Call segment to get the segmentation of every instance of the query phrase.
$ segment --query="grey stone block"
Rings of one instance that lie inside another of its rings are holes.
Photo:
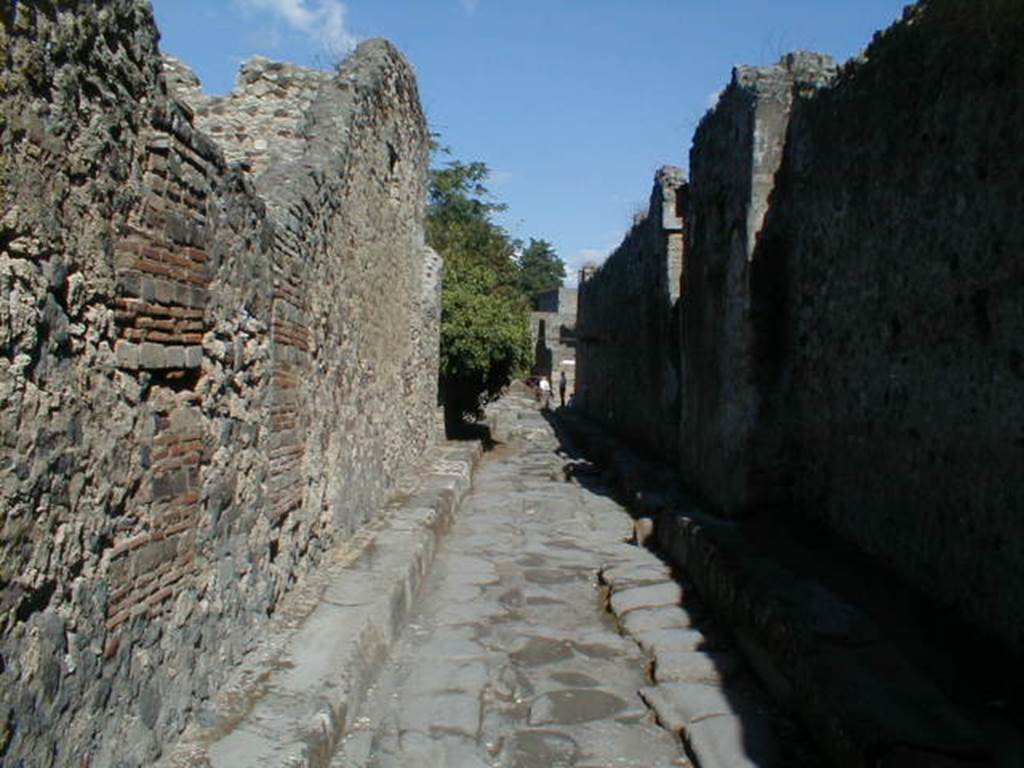
[[[143,342],[139,348],[139,367],[149,369],[160,369],[166,367],[165,350],[165,346],[150,342]]]
[[[185,351],[183,347],[177,346],[166,346],[164,349],[164,365],[168,368],[183,368],[185,365]]]
[[[129,370],[138,370],[140,363],[139,347],[136,343],[120,340],[116,343],[115,352],[118,367]]]
[[[675,582],[663,582],[663,583],[627,589],[613,594],[611,598],[611,607],[615,614],[620,616],[630,611],[642,608],[665,606],[681,606],[683,595],[682,587]]]
[[[184,348],[184,367],[189,368],[196,368],[201,365],[203,357],[203,350],[201,346],[196,345]]]
[[[654,677],[659,684],[666,682],[683,682],[719,685],[726,679],[735,674],[740,667],[739,658],[732,654],[715,652],[689,651],[663,652],[657,658],[655,666]]]
[[[713,716],[747,714],[755,711],[754,704],[741,696],[729,693],[720,686],[697,683],[660,683],[640,690],[641,696],[656,712],[660,721],[674,731],[681,732],[694,723]]]
[[[165,280],[154,280],[155,292],[155,300],[163,304],[173,304],[175,300],[176,290],[176,284]]]
[[[685,739],[701,768],[770,768],[778,764],[778,749],[774,735],[766,720],[755,716],[741,716],[720,715],[698,721],[688,726],[685,732]]]

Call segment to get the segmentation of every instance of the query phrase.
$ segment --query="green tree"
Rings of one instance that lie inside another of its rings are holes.
[[[539,293],[545,292],[560,287],[566,275],[564,263],[555,251],[551,243],[543,239],[531,239],[528,246],[523,250],[518,259],[519,273],[518,285],[522,293],[530,300]]]
[[[513,377],[525,370],[530,361],[529,306],[518,289],[513,240],[491,217],[505,207],[492,201],[484,183],[490,173],[485,163],[450,161],[443,168],[431,170],[427,217],[427,241],[446,261],[442,294],[440,389],[449,431],[458,425],[466,415],[475,415],[483,403],[497,396]]]

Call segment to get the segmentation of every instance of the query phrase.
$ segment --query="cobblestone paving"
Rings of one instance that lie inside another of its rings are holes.
[[[633,526],[630,517],[596,485],[566,482],[557,438],[542,414],[523,402],[506,414],[516,422],[510,440],[483,458],[471,492],[445,542],[404,635],[331,765],[376,768],[395,766],[485,766],[554,768],[558,766],[689,766],[679,740],[659,726],[637,692],[650,682],[645,676],[649,660],[634,640],[622,635],[605,607],[596,575],[603,566],[626,565],[643,550],[622,544]]]

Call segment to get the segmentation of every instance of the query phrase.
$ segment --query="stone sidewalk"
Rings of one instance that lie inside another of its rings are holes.
[[[589,464],[572,455],[546,416],[526,397],[511,395],[489,411],[493,434],[503,442],[484,458],[455,524],[443,544],[411,622],[331,765],[379,768],[405,766],[534,768],[618,766],[698,766],[702,768],[817,764],[793,726],[778,715],[697,602],[650,551],[630,543],[634,523]]]
[[[404,480],[382,513],[348,541],[335,548],[316,571],[283,600],[262,641],[177,742],[157,764],[162,768],[235,768],[326,765],[401,631],[445,532],[450,528],[481,451],[479,443],[448,443],[431,450],[418,471]]]
[[[722,768],[819,765],[805,737],[773,704],[689,585],[635,539],[634,523],[596,467],[574,453],[552,417],[519,391],[488,410],[496,446],[479,460],[479,445],[451,443],[434,451],[423,473],[405,486],[378,518],[332,555],[323,568],[286,599],[261,645],[159,765],[163,768],[313,766],[380,768],[391,766],[537,768],[616,766]]]

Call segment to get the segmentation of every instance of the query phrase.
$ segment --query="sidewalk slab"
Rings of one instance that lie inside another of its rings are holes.
[[[268,636],[233,675],[208,708],[157,764],[161,768],[325,767],[404,624],[437,549],[438,542],[451,525],[461,499],[470,488],[473,470],[482,450],[479,443],[447,443],[432,450],[421,468],[421,474],[349,541],[338,544],[341,551],[304,585],[282,601],[282,620],[268,630]],[[301,615],[295,620],[286,619],[290,607]]]

